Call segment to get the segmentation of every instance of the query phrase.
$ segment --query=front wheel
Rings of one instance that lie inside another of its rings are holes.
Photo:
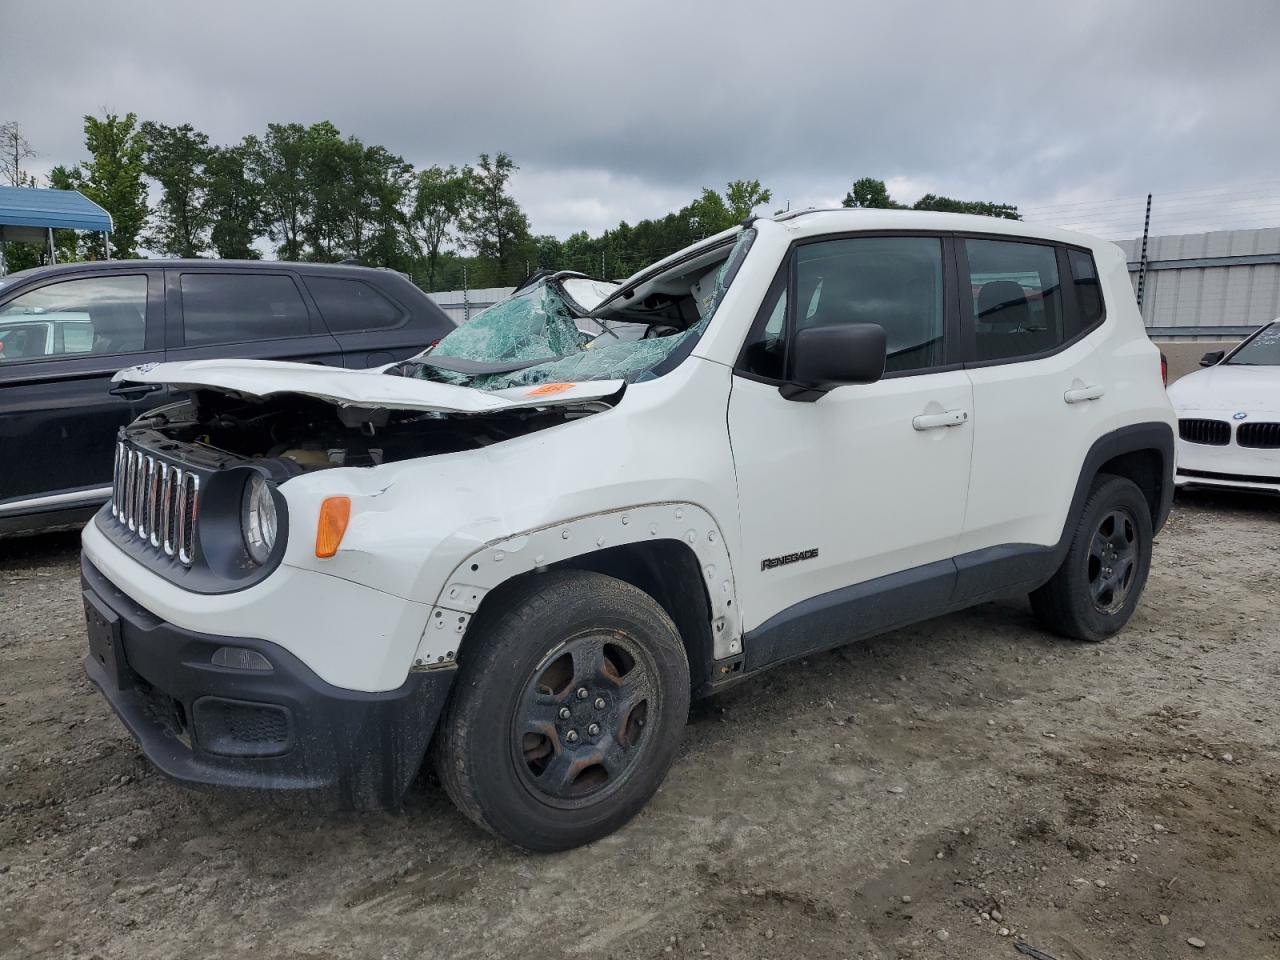
[[[632,818],[656,791],[676,755],[690,700],[689,670],[682,640],[668,615],[652,597],[628,583],[601,574],[581,571],[559,571],[530,577],[501,598],[501,607],[479,616],[463,651],[454,695],[441,726],[435,757],[439,777],[458,809],[482,827],[530,850],[555,851],[583,845],[613,832]]]
[[[1150,507],[1140,489],[1131,480],[1103,474],[1095,480],[1062,565],[1050,581],[1030,595],[1033,612],[1048,629],[1067,637],[1096,642],[1116,634],[1129,620],[1142,594],[1149,573],[1153,535]]]

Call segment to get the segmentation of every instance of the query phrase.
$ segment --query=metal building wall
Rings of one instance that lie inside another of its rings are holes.
[[[1280,315],[1280,227],[1155,237],[1149,239],[1143,310],[1144,319],[1153,337],[1209,337],[1239,338]],[[1136,290],[1141,238],[1119,242],[1128,259]]]

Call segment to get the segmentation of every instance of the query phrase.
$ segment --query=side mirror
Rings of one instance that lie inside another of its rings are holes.
[[[780,390],[784,398],[811,402],[832,389],[841,385],[874,383],[883,377],[887,352],[886,336],[882,325],[869,323],[857,323],[813,327],[799,331],[792,341],[792,369],[789,381]]]
[[[1221,362],[1225,355],[1226,351],[1222,350],[1206,352],[1202,357],[1199,364],[1202,368],[1216,365]]]

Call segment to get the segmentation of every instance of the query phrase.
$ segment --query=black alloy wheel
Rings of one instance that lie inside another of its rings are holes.
[[[544,799],[557,805],[572,806],[587,798],[597,800],[623,783],[642,747],[651,700],[656,711],[659,692],[652,682],[652,667],[645,652],[631,639],[619,634],[590,633],[570,639],[554,650],[533,670],[513,719],[512,742],[515,762],[523,783]]]
[[[1136,519],[1127,509],[1121,507],[1106,513],[1094,532],[1089,549],[1088,567],[1089,591],[1096,609],[1105,615],[1114,614],[1123,606],[1134,581],[1139,559],[1138,526]]]

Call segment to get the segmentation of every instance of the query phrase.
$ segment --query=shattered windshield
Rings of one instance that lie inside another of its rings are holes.
[[[592,320],[575,316],[550,277],[535,283],[490,308],[446,336],[428,354],[419,358],[413,377],[489,390],[546,383],[620,379],[630,383],[653,378],[666,370],[655,370],[665,359],[686,356],[716,312],[750,247],[756,231],[744,229],[720,266],[676,294],[666,295],[667,315],[640,322],[633,318]],[[677,323],[671,316],[684,315],[691,322]],[[578,293],[567,280],[571,297]]]

